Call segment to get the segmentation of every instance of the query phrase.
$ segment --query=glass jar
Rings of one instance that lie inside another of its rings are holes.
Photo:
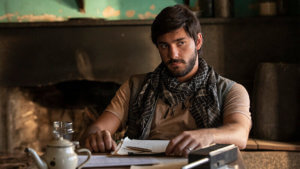
[[[72,136],[74,132],[73,127],[73,126],[72,122],[58,121],[54,121],[53,124],[53,133],[56,138],[63,137],[63,138],[71,141],[72,140]]]

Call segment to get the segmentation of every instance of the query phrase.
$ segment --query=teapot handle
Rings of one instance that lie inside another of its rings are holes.
[[[84,164],[88,162],[91,157],[91,153],[90,150],[83,148],[82,149],[78,149],[75,151],[80,152],[86,152],[88,156],[86,160],[81,163],[76,169],[81,169],[81,166],[82,168]]]

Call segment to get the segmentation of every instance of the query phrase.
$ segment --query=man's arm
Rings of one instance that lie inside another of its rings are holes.
[[[185,131],[181,134],[171,140],[166,150],[166,155],[182,155],[187,156],[190,150],[201,148],[209,145],[214,143],[225,144],[235,144],[241,149],[245,148],[247,143],[248,137],[252,124],[250,115],[249,111],[249,107],[250,103],[248,94],[244,87],[238,84],[235,84],[230,91],[227,96],[224,103],[224,111],[223,126],[216,128],[208,128],[189,131]]]
[[[218,128],[201,129],[189,131],[185,131],[170,141],[169,145],[167,146],[166,153],[167,155],[171,155],[188,156],[189,151],[200,148],[208,146],[214,143],[225,144],[234,144],[238,146],[238,147],[242,149],[246,147],[248,136],[250,130],[251,122],[247,117],[243,115],[238,113],[233,114],[229,115],[224,120],[224,125]]]
[[[127,80],[119,89],[116,93],[111,102],[106,109],[92,125],[88,128],[83,137],[82,144],[89,149],[95,152],[106,152],[110,151],[115,150],[116,144],[112,138],[111,139],[111,135],[115,133],[120,126],[122,122],[120,121],[127,118],[127,114],[130,94],[129,83]]]
[[[115,150],[116,146],[116,144],[112,138],[111,135],[115,133],[119,127],[121,123],[118,117],[112,113],[107,111],[104,111],[100,116],[87,130],[84,135],[84,146],[94,152],[107,152]]]
[[[234,144],[240,148],[241,149],[247,148],[246,147],[248,137],[251,127],[252,124],[250,119],[244,115],[239,113],[234,113],[224,118],[224,125],[220,127],[215,129],[214,133],[214,142],[217,143]]]

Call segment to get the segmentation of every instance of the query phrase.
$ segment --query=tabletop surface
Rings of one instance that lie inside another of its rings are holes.
[[[0,168],[3,169],[12,169],[10,168],[19,169],[38,169],[32,157],[24,153],[14,154],[8,154],[0,153]],[[245,169],[243,168],[245,168],[242,156],[239,150],[238,151],[238,159],[232,163],[229,164],[229,166],[234,166],[233,168]],[[131,167],[129,166],[119,166],[117,167],[98,167],[88,168],[84,167],[84,168],[89,169],[128,169]],[[131,157],[134,158],[136,157]]]

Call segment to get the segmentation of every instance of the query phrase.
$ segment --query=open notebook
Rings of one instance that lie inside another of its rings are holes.
[[[142,140],[130,139],[127,137],[126,136],[118,145],[116,151],[113,152],[112,155],[164,155],[166,148],[169,142],[169,140]]]

